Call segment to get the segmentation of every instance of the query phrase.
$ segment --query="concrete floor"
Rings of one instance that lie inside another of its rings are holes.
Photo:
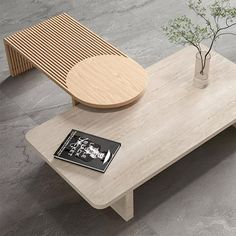
[[[34,70],[12,79],[9,75],[2,42],[0,48],[0,221],[0,235],[102,235],[175,236],[189,236],[193,235],[204,236],[236,236],[236,129],[231,127],[174,165],[139,188],[135,192],[135,218],[126,224],[119,216],[110,209],[96,210],[91,207],[64,181],[27,146],[23,135],[33,127],[66,110],[71,108],[70,97],[55,85],[42,74]],[[161,32],[160,26],[167,22],[170,17],[181,14],[189,14],[184,1],[171,0],[165,1],[159,0],[51,0],[0,0],[0,34],[2,38],[16,31],[54,15],[66,11],[84,24],[112,43],[146,67],[156,62],[181,48],[169,43]],[[217,51],[236,63],[236,40],[234,36],[228,36],[223,40],[217,43]]]

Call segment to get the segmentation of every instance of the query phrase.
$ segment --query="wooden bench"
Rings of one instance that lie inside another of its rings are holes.
[[[110,110],[104,113],[96,109],[84,110],[82,105],[60,115],[33,129],[26,134],[26,139],[46,162],[92,206],[99,209],[105,208],[110,206],[127,221],[133,217],[133,191],[141,185],[228,127],[235,123],[236,119],[236,65],[219,54],[212,52],[210,75],[210,85],[204,89],[198,89],[192,86],[195,57],[195,48],[188,47],[146,69],[150,77],[149,85],[146,92],[140,101],[132,106],[117,110]],[[121,142],[122,146],[105,173],[103,174],[53,158],[53,154],[71,129],[76,129],[103,137]]]
[[[103,108],[110,108],[119,107],[131,103],[139,98],[143,93],[146,87],[147,81],[147,73],[142,67],[126,55],[91,31],[68,15],[64,13],[42,22],[36,25],[16,33],[4,39],[5,49],[8,61],[10,73],[13,77],[34,67],[42,71],[52,80],[69,94],[71,95],[74,106],[79,102],[92,107]]]

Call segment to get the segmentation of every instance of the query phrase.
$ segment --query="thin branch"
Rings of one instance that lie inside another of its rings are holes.
[[[205,54],[203,66],[201,71],[200,72],[202,75],[204,70],[205,69],[206,63],[206,61],[207,57],[212,49],[214,43],[217,36],[216,33],[213,38],[209,48],[206,54]]]
[[[182,34],[181,33],[182,36],[185,40],[196,48],[197,48],[198,51],[201,55],[201,48],[196,44],[195,44],[189,40]]]
[[[229,26],[228,22],[229,18],[228,16],[226,19],[226,23],[225,21],[226,25],[226,26],[230,27]]]
[[[211,31],[212,31],[212,32],[214,35],[215,31],[212,27],[210,20],[209,20],[202,15],[198,15],[203,18],[209,26]]]
[[[219,28],[215,33],[212,39],[212,41],[208,50],[206,54],[205,53],[204,61],[202,69],[200,73],[203,74],[204,68],[205,70],[206,62],[207,57],[212,49],[214,43],[217,37],[218,37],[225,34],[234,34],[232,33],[225,33],[217,34],[221,31],[229,28],[235,25],[236,25],[236,23],[232,23],[232,24],[225,27]],[[236,35],[235,33],[234,35]]]
[[[198,49],[198,52],[200,50],[198,46],[189,40],[182,34],[182,37],[189,43]]]
[[[230,33],[222,33],[217,35],[217,37],[224,35],[232,35],[236,36],[236,33],[232,33],[228,32]]]
[[[194,6],[192,9],[195,13],[197,15],[203,18],[208,25],[209,25],[210,29],[214,35],[215,31],[212,27],[210,20],[209,20],[205,17],[204,16],[204,15],[197,12]]]
[[[195,47],[198,51],[200,55],[201,61],[201,65],[203,69],[201,71],[205,70],[204,69],[204,63],[202,55],[202,50],[201,49],[200,42],[197,46],[197,44],[195,44],[188,39],[183,35],[184,34],[180,32],[183,38],[189,43]]]
[[[202,49],[200,44],[199,42],[198,46],[200,50],[201,52],[202,50]]]
[[[219,26],[219,25],[216,19],[216,16],[214,16],[214,21],[216,26],[216,30],[218,30]]]
[[[201,61],[201,66],[203,69],[204,63],[202,54],[202,50],[200,44],[198,45],[199,47],[199,53]]]
[[[219,20],[220,16],[217,16],[217,17],[216,21],[218,26],[217,31],[219,28]]]
[[[213,34],[208,37],[203,37],[200,41],[200,43],[204,40],[212,39],[213,38],[215,34]]]
[[[235,25],[236,25],[236,21],[235,23],[232,23],[232,24],[225,27],[219,28],[217,33],[220,31],[227,29]]]

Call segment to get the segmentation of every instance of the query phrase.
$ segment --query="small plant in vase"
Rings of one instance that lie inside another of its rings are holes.
[[[189,0],[187,3],[188,6],[196,15],[202,19],[204,24],[194,24],[191,19],[186,16],[180,16],[174,19],[169,21],[168,25],[161,27],[164,31],[170,42],[185,45],[190,45],[194,46],[197,50],[195,68],[194,85],[199,88],[204,88],[208,85],[208,81],[209,65],[211,57],[210,53],[215,41],[219,38],[224,35],[236,35],[230,31],[236,24],[236,8],[231,6],[231,0],[216,0],[211,4],[205,7],[202,0]],[[201,43],[206,40],[210,42],[208,50],[201,49]]]

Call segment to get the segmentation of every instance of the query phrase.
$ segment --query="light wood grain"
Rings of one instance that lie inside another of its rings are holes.
[[[68,88],[80,102],[92,107],[105,108],[112,108],[126,105],[138,99],[143,93],[147,85],[147,74],[142,67],[132,60],[126,57],[122,57],[117,55],[103,55],[101,56],[93,57],[82,61],[76,64],[70,71],[66,79]]]
[[[88,110],[79,105],[72,110],[62,114],[28,132],[26,137],[28,141],[48,164],[60,175],[86,200],[95,208],[104,208],[110,206],[122,197],[165,169],[208,140],[229,126],[236,122],[236,65],[215,52],[212,52],[211,66],[209,78],[211,83],[204,90],[193,87],[193,80],[195,56],[195,49],[188,47],[165,59],[147,69],[150,79],[146,92],[140,101],[134,105],[121,109],[102,112],[96,109]],[[58,160],[53,159],[53,154],[71,129],[76,129],[120,142],[122,146],[104,175],[91,170]]]
[[[5,41],[4,42],[5,50],[8,63],[9,69],[9,73],[10,71],[11,76],[15,76],[20,74],[24,72],[33,68],[33,65],[25,58],[12,47]]]
[[[10,52],[9,46],[5,43],[5,40],[4,42],[5,50],[8,63],[10,75],[13,76],[14,76],[13,66],[13,62],[11,57]]]
[[[134,214],[134,206],[133,195],[133,191],[132,191],[128,193],[123,197],[116,202],[111,205],[112,209],[116,211],[125,221],[128,221],[133,218]]]
[[[75,100],[92,107],[106,108],[122,106],[132,102],[140,97],[144,91],[147,81],[147,74],[143,68],[120,51],[65,13],[63,13],[14,34],[4,39],[5,48],[11,75],[15,76],[25,71],[34,67],[40,70],[74,98]],[[104,97],[106,98],[104,103]]]

